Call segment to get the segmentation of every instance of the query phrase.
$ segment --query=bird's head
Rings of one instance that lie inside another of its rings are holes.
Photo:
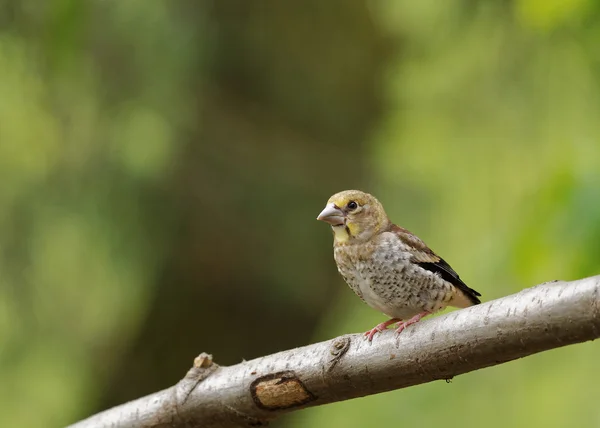
[[[316,219],[330,224],[334,233],[334,238],[337,243],[342,243],[353,240],[364,241],[368,240],[381,231],[385,230],[389,224],[388,218],[380,202],[373,196],[367,193],[356,190],[347,190],[335,194],[329,198],[326,206]]]

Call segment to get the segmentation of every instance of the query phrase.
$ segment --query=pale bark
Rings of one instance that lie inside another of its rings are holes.
[[[216,427],[260,426],[282,414],[300,409],[411,386],[435,380],[448,379],[464,373],[516,359],[549,349],[595,339],[600,336],[600,276],[574,281],[545,283],[506,297],[423,321],[408,328],[398,337],[390,330],[376,336],[371,344],[360,334],[350,334],[327,341],[278,353],[227,367],[217,366],[205,353],[195,360],[194,366],[182,381],[170,388],[105,411],[73,425],[72,427]]]

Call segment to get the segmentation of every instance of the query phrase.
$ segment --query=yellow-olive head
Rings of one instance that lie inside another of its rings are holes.
[[[335,194],[329,199],[326,206],[316,219],[332,224],[335,242],[342,243],[353,240],[364,241],[368,240],[376,234],[388,227],[389,221],[381,203],[373,196],[367,193],[356,190],[347,190]]]

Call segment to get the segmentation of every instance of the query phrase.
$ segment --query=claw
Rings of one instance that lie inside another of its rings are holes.
[[[400,319],[394,318],[384,322],[383,322],[379,324],[370,330],[364,333],[364,337],[365,335],[367,337],[369,342],[371,342],[375,334],[379,332],[379,333],[386,329],[388,326],[397,322],[401,321]]]
[[[398,323],[398,327],[396,330],[396,334],[399,334],[407,327],[418,322],[424,317],[430,314],[429,312],[423,312],[414,316],[410,319],[404,322],[400,322]]]

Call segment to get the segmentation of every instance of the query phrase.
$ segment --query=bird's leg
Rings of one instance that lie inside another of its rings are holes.
[[[364,336],[367,336],[369,341],[372,341],[373,338],[376,333],[381,332],[387,328],[388,326],[397,322],[401,321],[401,320],[397,318],[393,318],[389,320],[381,323],[376,326],[372,329],[364,333]]]
[[[398,327],[396,331],[397,334],[399,334],[407,327],[418,322],[424,317],[430,314],[430,312],[425,311],[423,312],[418,314],[414,316],[408,320],[404,322],[400,322],[398,323]]]

